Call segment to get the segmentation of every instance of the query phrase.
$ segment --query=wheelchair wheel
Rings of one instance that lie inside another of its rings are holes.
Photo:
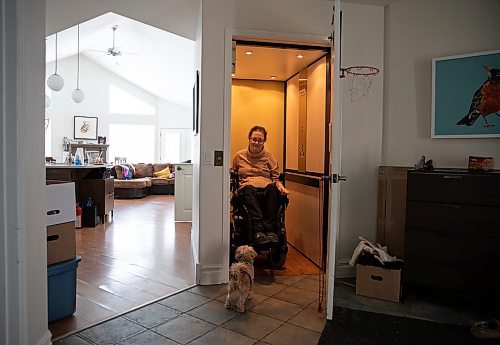
[[[273,247],[269,253],[269,254],[268,258],[269,262],[273,268],[279,268],[283,267],[285,263],[288,250],[287,244],[282,246],[277,246]]]

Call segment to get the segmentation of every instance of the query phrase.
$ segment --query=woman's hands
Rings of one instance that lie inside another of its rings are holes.
[[[279,181],[277,181],[276,184],[277,189],[279,190],[282,195],[287,195],[289,194],[289,190],[285,188],[281,182]]]

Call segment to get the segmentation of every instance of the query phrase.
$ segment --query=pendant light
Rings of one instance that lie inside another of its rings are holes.
[[[47,83],[48,87],[54,91],[59,91],[63,88],[64,84],[64,80],[61,76],[57,74],[57,34],[56,32],[55,41],[55,73],[50,76],[47,80]]]
[[[80,34],[79,29],[79,25],[77,26],[78,34],[78,40],[77,38],[78,43],[77,62],[77,82],[76,89],[73,90],[71,96],[74,102],[79,103],[81,103],[84,99],[85,95],[83,91],[79,88],[79,57],[80,53],[79,46]]]

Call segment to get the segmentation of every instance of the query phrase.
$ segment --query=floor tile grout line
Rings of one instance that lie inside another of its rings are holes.
[[[179,290],[163,297],[161,297],[152,301],[123,312],[119,313],[119,314],[108,317],[100,321],[95,322],[88,325],[81,329],[75,331],[71,333],[67,333],[59,337],[52,339],[53,342],[70,336],[74,334],[78,334],[81,332],[99,325],[112,320],[116,318],[122,317],[127,314],[152,304],[157,303],[163,299],[167,299],[171,297],[186,291],[187,290],[192,288],[198,284],[195,284]]]
[[[122,341],[131,337],[149,330],[154,332],[154,329],[170,321],[183,315],[187,315],[208,323],[214,326],[214,329],[222,327],[222,328],[233,331],[222,326],[242,314],[237,314],[219,325],[192,315],[187,313],[212,301],[220,303],[217,299],[224,295],[223,293],[210,298],[200,292],[191,291],[196,287],[201,285],[196,284],[157,299],[105,320],[81,330],[75,333],[85,340],[93,341],[78,333],[84,330],[119,317],[121,317],[143,328],[144,329],[126,338],[121,340]],[[275,330],[258,339],[248,337],[258,341],[264,338],[285,324],[293,325],[301,328],[305,330],[316,332],[316,331],[289,323],[292,318],[310,306],[308,305],[304,306],[274,297],[276,295],[288,287],[292,287],[306,291],[310,291],[293,285],[307,278],[308,275],[305,275],[291,285],[286,284],[274,283],[286,286],[283,289],[268,296],[263,294],[264,299],[253,306],[248,310],[256,314],[271,318],[282,323]],[[155,303],[158,303],[165,307],[180,313],[172,318],[156,325],[150,327],[146,326],[124,316],[125,315]],[[274,298],[280,301],[286,302],[300,307],[300,310],[286,320],[280,320],[268,315],[261,314],[252,309],[270,298]],[[188,292],[208,299],[208,300],[198,305],[184,311],[162,304],[160,302],[184,292]],[[205,332],[201,337],[209,332]],[[264,286],[269,284],[260,284]],[[165,336],[157,332],[161,336]],[[196,337],[193,341],[200,337]],[[235,333],[242,334],[237,332]],[[167,337],[168,339],[173,340]]]

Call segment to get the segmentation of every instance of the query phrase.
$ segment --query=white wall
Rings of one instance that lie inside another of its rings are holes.
[[[0,45],[1,56],[0,87],[3,91],[0,97],[0,129],[2,139],[0,145],[0,159],[2,163],[0,183],[0,190],[2,197],[0,203],[0,218],[2,222],[0,229],[0,271],[0,343],[25,345],[40,344],[49,344],[51,335],[47,328],[47,271],[46,267],[45,188],[43,129],[43,118],[44,98],[43,93],[45,1],[21,0],[15,2],[1,0],[0,5],[0,34],[2,38]]]
[[[63,153],[63,137],[73,138],[73,116],[83,116],[98,117],[98,135],[108,137],[107,144],[114,145],[109,137],[109,124],[123,124],[154,125],[156,129],[155,161],[159,161],[160,149],[159,128],[191,128],[191,109],[182,106],[159,98],[101,67],[83,56],[80,57],[80,88],[85,92],[85,100],[81,103],[76,103],[70,98],[71,93],[76,86],[76,56],[61,60],[58,61],[58,72],[65,80],[65,84],[62,90],[58,92],[51,91],[51,106],[47,110],[51,123],[52,131],[52,156],[61,162]],[[128,114],[122,114],[110,113],[109,106],[109,85],[114,85],[156,109],[156,115]],[[54,72],[53,63],[49,63],[46,68],[46,77]],[[112,161],[113,157],[108,157],[108,161]]]
[[[496,157],[495,167],[500,168],[500,139],[431,139],[431,62],[431,58],[491,50],[500,48],[500,24],[498,17],[500,10],[500,2],[496,0],[423,0],[419,1],[403,0],[389,6],[386,11],[385,81],[384,111],[383,165],[413,166],[422,154],[433,159],[435,167],[467,167],[468,155]]]
[[[224,101],[228,95],[224,95],[225,71],[224,58],[226,29],[270,31],[281,33],[275,37],[289,38],[297,34],[327,37],[330,31],[331,11],[332,3],[327,1],[281,0],[268,1],[264,0],[249,1],[241,0],[211,0],[202,2],[203,43],[202,48],[202,77],[201,128],[200,151],[229,150],[228,146],[224,147],[224,114]],[[224,185],[224,169],[228,169],[229,155],[225,152],[226,166],[200,165],[199,177],[195,171],[195,179],[199,178],[200,183],[199,198],[199,225],[193,222],[193,228],[199,226],[201,274],[201,283],[214,283],[228,281],[224,269],[228,250],[224,236],[224,223],[229,221],[224,214],[223,195]]]
[[[337,258],[339,276],[347,276],[355,274],[347,262],[358,242],[358,235],[375,241],[376,229],[378,182],[378,167],[381,163],[382,155],[382,118],[384,67],[384,8],[379,6],[369,6],[347,3],[343,3],[342,40],[341,60],[343,68],[358,65],[373,66],[380,69],[380,73],[373,78],[373,83],[369,97],[360,97],[356,101],[352,101],[347,78],[340,79],[342,98],[342,156],[341,160],[342,174],[348,177],[347,183],[341,183],[340,192],[341,196],[339,238],[339,244]]]

